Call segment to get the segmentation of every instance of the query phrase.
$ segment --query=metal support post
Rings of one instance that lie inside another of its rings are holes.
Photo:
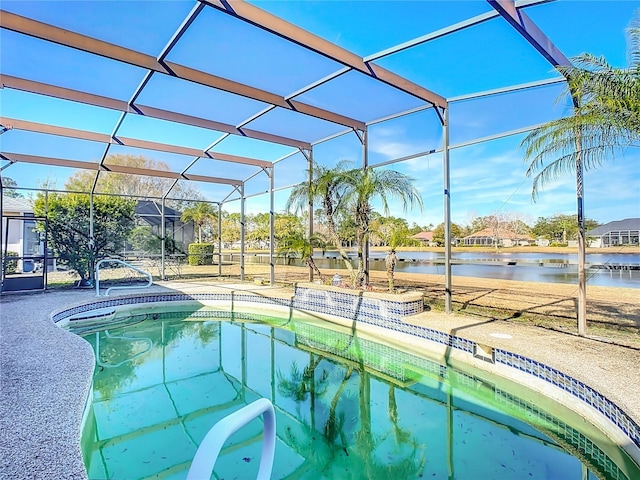
[[[370,280],[369,275],[369,235],[367,231],[364,237],[363,250],[364,272],[364,281],[365,285],[368,285]],[[362,132],[362,167],[365,171],[368,167],[368,130],[365,126],[365,128]]]
[[[449,108],[443,110],[443,156],[444,210],[444,226],[445,248],[445,313],[452,313],[452,289],[451,266],[451,223],[450,200],[450,170],[449,147]]]
[[[269,244],[270,273],[270,285],[275,286],[275,276],[274,253],[274,245],[275,239],[274,234],[275,216],[274,207],[275,209],[274,198],[274,185],[275,167],[271,167],[266,169],[269,176],[270,217]]]
[[[222,234],[221,230],[222,226],[222,212],[221,203],[218,203],[218,260],[218,276],[221,277],[222,275]]]
[[[245,195],[244,183],[239,187],[241,196],[240,201],[240,219],[241,223],[240,256],[240,280],[243,281],[245,280],[245,200],[246,202]]]
[[[313,222],[314,224],[314,200],[311,194],[308,199],[308,236],[310,243],[314,232]],[[306,154],[304,150],[301,150],[302,154],[306,157],[308,165],[308,175],[309,191],[311,190],[311,186],[313,183],[313,153],[312,149],[306,152]],[[308,268],[308,278],[309,282],[314,282],[314,273],[313,269],[310,265]]]
[[[163,197],[161,207],[161,273],[161,279],[165,281],[165,269],[166,247],[166,235],[165,212],[165,197]]]
[[[92,190],[89,196],[90,203],[89,234],[89,242],[88,242],[90,253],[90,263],[89,268],[94,277],[89,279],[91,281],[95,279],[95,248],[94,225],[94,195]]]

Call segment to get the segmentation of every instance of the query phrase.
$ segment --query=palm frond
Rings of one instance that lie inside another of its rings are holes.
[[[626,31],[627,36],[629,69],[638,73],[640,73],[640,9],[637,9]]]
[[[574,172],[579,161],[586,171],[600,167],[604,162],[614,158],[616,153],[623,148],[640,146],[640,70],[638,66],[640,41],[640,9],[628,29],[629,49],[632,58],[630,69],[613,68],[605,58],[585,53],[572,59],[574,65],[558,69],[567,79],[567,89],[564,95],[569,95],[574,101],[574,111],[572,116],[554,120],[530,132],[521,143],[525,151],[525,160],[529,162],[527,176],[533,178],[532,197],[536,198],[540,189],[559,177]]]

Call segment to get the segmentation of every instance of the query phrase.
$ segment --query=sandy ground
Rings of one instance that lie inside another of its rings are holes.
[[[577,253],[577,247],[546,247],[520,246],[514,247],[504,248],[497,250],[493,247],[453,247],[452,252],[479,252],[494,253],[498,252],[503,253],[556,253],[573,254]],[[594,248],[590,247],[586,248],[586,254],[640,254],[640,246],[616,246],[612,247]],[[402,251],[428,251],[441,252],[445,249],[441,247],[400,247],[395,250]],[[372,250],[386,250],[387,247],[373,247]]]
[[[527,282],[466,277],[454,277],[452,281],[453,309],[455,313],[476,316],[482,318],[532,324],[541,327],[577,334],[577,308],[578,290],[577,285]],[[588,333],[592,336],[640,349],[640,290],[631,288],[604,287],[595,286],[587,288],[587,311]],[[426,305],[435,310],[443,310],[445,297],[444,275],[413,274],[398,272],[395,276],[395,286],[401,290],[409,289],[421,291],[425,296]],[[309,281],[308,269],[299,267],[285,267],[277,266],[276,282],[288,284]],[[372,271],[371,283],[376,290],[385,290],[388,284],[385,272]],[[268,267],[248,265],[246,269],[246,275],[266,279],[270,278]],[[322,272],[327,279],[337,272],[344,276],[344,271],[328,270]]]

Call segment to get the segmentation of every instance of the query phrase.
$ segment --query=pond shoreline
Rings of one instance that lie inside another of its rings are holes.
[[[527,253],[554,254],[566,254],[570,255],[578,253],[578,247],[545,247],[529,246],[503,247],[499,248],[483,246],[477,246],[473,247],[451,247],[452,253],[470,253],[475,252],[479,253],[492,254]],[[598,248],[588,246],[585,250],[587,254],[635,254],[640,255],[640,246],[618,246],[614,247],[604,247]],[[415,246],[402,246],[395,248],[396,252],[406,252],[408,251],[444,253],[444,247]],[[391,248],[388,246],[370,246],[370,252],[386,252]],[[245,253],[251,254],[255,253],[262,254],[269,254],[269,249],[245,249]],[[222,254],[239,254],[241,249],[226,249],[222,248]],[[328,248],[325,253],[338,253],[338,250],[334,248]],[[346,251],[355,253],[355,247],[348,247]],[[315,249],[315,252],[323,253],[321,249]]]
[[[502,254],[507,253],[534,253],[557,254],[578,254],[578,247],[548,247],[524,246],[500,248],[490,247],[479,247],[452,247],[452,252],[467,252],[490,253]],[[586,253],[591,254],[640,254],[640,246],[619,246],[617,247],[605,247],[601,248],[589,247],[586,248]],[[444,247],[433,247],[422,246],[418,247],[397,247],[395,251],[444,252]],[[371,251],[386,251],[390,247],[371,247]]]

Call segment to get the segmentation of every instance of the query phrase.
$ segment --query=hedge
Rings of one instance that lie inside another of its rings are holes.
[[[188,253],[189,265],[209,265],[213,263],[214,243],[191,243],[188,247]]]

